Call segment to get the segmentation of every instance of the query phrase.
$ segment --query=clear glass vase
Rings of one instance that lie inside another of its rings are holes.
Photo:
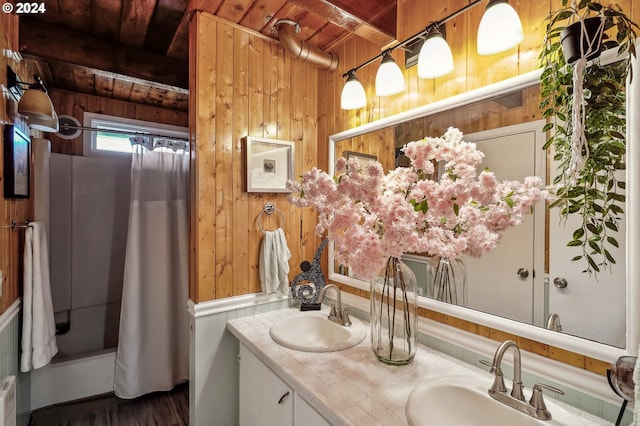
[[[389,257],[385,266],[371,282],[371,316],[370,320],[371,334],[371,348],[379,360],[385,363],[395,365],[406,365],[415,357],[417,342],[416,277],[412,270],[398,258]]]
[[[427,297],[437,300],[463,306],[468,306],[467,283],[467,270],[462,260],[445,257],[433,256],[428,263],[428,274],[427,289],[426,293]]]

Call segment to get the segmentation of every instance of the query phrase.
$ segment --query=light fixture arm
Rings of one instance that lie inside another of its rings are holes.
[[[390,54],[394,49],[403,47],[421,38],[425,38],[431,30],[436,29],[450,20],[465,12],[469,9],[475,6],[483,0],[475,0],[468,4],[439,21],[436,21],[430,24],[424,29],[395,45],[386,49],[379,54],[371,58],[365,62],[349,70],[341,76],[346,79],[349,75],[354,73],[382,57],[387,53]]]

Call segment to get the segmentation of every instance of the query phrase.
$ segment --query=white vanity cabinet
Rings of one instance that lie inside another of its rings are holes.
[[[291,426],[295,425],[302,426],[330,426],[330,424],[301,397],[243,344],[240,344],[239,361],[240,366],[239,373],[239,426]]]
[[[323,417],[308,403],[301,396],[296,393],[295,395],[294,408],[294,425],[303,426],[331,426],[331,424]]]

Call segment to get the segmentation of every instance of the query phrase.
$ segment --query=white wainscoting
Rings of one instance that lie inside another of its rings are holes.
[[[291,302],[289,298],[258,294],[250,294],[200,303],[189,302],[189,310],[191,314],[190,333],[190,350],[189,417],[191,426],[229,425],[238,424],[238,382],[239,378],[238,359],[239,345],[237,339],[226,329],[227,320],[253,315],[278,309],[288,308]]]
[[[0,380],[5,377],[11,375],[15,375],[17,379],[16,385],[17,403],[16,407],[17,411],[17,425],[24,426],[28,424],[30,416],[30,374],[19,373],[20,349],[20,313],[21,300],[17,299],[0,317]]]

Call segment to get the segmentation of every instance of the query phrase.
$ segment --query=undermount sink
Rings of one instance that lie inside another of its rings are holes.
[[[421,383],[413,389],[404,408],[409,426],[436,425],[463,425],[467,426],[482,425],[508,425],[529,426],[552,425],[572,425],[583,424],[579,416],[554,403],[547,395],[545,403],[552,416],[552,420],[539,420],[495,400],[487,392],[493,382],[492,378],[468,376],[444,376]],[[530,388],[528,393],[525,389],[525,397],[530,397]],[[506,385],[510,389],[510,382]]]
[[[308,352],[328,352],[342,350],[356,345],[363,341],[367,334],[367,330],[361,321],[353,317],[351,326],[342,326],[327,319],[327,313],[319,311],[302,312],[278,320],[270,327],[270,336],[278,344],[291,349]]]

